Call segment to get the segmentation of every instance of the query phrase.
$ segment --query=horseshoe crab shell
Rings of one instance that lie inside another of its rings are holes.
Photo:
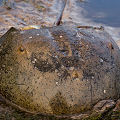
[[[91,109],[94,104],[101,100],[106,99],[114,99],[119,97],[120,91],[120,53],[119,49],[116,44],[113,40],[110,35],[103,30],[99,30],[92,28],[78,28],[75,26],[71,26],[64,25],[60,26],[47,28],[42,28],[38,30],[34,29],[32,30],[20,31],[14,28],[12,28],[5,34],[0,38],[0,93],[3,98],[10,103],[15,106],[26,111],[33,113],[51,114],[58,115],[67,115],[79,113],[86,110]]]

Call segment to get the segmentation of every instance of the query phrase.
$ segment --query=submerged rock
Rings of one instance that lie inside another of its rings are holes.
[[[38,30],[34,29],[32,30],[20,31],[14,28],[12,28],[5,34],[0,38],[0,42],[1,46],[0,51],[0,93],[2,98],[8,103],[22,110],[32,113],[37,113],[59,115],[67,115],[79,113],[91,109],[98,101],[106,99],[115,99],[119,97],[120,91],[120,52],[118,47],[109,34],[102,29],[87,28],[68,25],[62,25],[62,26],[43,28]]]

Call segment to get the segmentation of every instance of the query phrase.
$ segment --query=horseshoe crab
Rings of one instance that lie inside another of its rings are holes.
[[[57,115],[67,115],[79,113],[91,109],[94,104],[101,100],[108,99],[115,99],[119,97],[120,91],[120,52],[118,47],[109,34],[102,29],[97,29],[97,28],[66,25],[62,25],[54,27],[48,27],[39,29],[35,29],[22,31],[12,28],[0,38],[0,92],[1,96],[5,101],[22,110],[32,113],[37,113]]]

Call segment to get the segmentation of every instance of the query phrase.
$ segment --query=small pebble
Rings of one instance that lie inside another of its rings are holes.
[[[103,59],[100,59],[101,64],[103,61]]]
[[[106,93],[106,90],[104,90],[104,93]]]
[[[2,65],[2,67],[5,67],[5,65]]]
[[[33,64],[35,64],[35,61],[32,61]]]
[[[57,54],[55,57],[56,58],[58,58]]]
[[[64,68],[63,64],[61,67],[62,68]]]
[[[55,71],[56,72],[58,72],[57,68]]]
[[[68,69],[73,70],[74,70],[74,67],[71,67]]]
[[[63,36],[60,36],[61,39]]]
[[[56,82],[56,85],[58,85],[58,82]]]
[[[31,39],[32,37],[33,36],[28,37]]]
[[[81,37],[78,32],[76,35],[76,37]]]

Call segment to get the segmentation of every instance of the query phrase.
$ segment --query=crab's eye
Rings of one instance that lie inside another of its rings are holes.
[[[22,47],[20,47],[19,50],[20,52],[24,52],[26,50]]]

